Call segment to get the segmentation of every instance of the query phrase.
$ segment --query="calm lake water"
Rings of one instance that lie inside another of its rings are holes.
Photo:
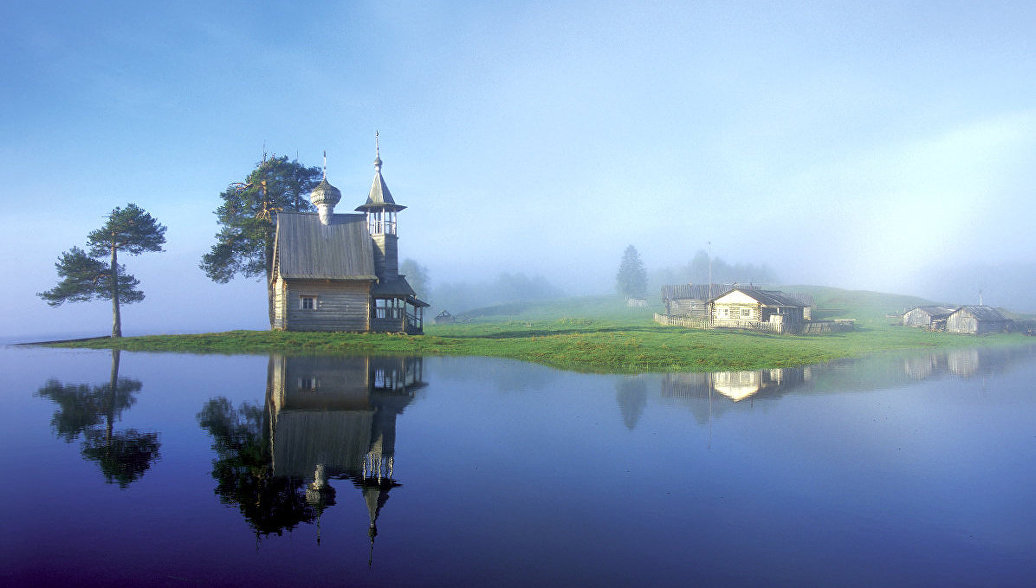
[[[584,375],[508,360],[476,358],[392,358],[176,355],[0,347],[0,383],[5,409],[0,417],[0,498],[0,584],[499,585],[1034,585],[1036,577],[1036,348],[887,355],[806,368],[706,374]]]

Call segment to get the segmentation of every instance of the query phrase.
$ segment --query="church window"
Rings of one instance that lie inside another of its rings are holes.
[[[317,297],[310,295],[301,295],[300,298],[300,308],[304,310],[315,310],[317,307]]]

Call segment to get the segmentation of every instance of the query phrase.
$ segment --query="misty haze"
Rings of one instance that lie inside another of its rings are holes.
[[[0,5],[1,268],[8,282],[0,323],[0,386],[8,403],[0,463],[10,474],[0,550],[0,585],[212,584],[801,586],[1032,585],[1034,535],[1036,254],[1032,217],[1036,171],[1036,3],[1007,0],[980,3],[534,2],[84,3],[47,1]]]

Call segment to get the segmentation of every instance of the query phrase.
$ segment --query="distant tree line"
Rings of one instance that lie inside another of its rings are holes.
[[[540,275],[528,276],[523,273],[509,273],[503,272],[490,282],[448,282],[440,284],[432,290],[431,299],[434,303],[434,310],[444,309],[456,314],[475,309],[493,306],[549,300],[563,297],[565,292]]]
[[[773,284],[778,282],[777,274],[765,264],[756,264],[739,262],[731,264],[718,257],[712,257],[711,275],[713,283],[766,284]],[[699,249],[688,264],[681,266],[665,268],[656,272],[652,276],[652,280],[656,285],[688,283],[707,284],[709,280],[709,256],[707,252]]]

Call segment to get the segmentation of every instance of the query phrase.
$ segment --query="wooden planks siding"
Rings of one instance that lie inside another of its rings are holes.
[[[371,241],[373,245],[373,264],[374,270],[377,276],[382,279],[391,279],[398,275],[398,237],[393,234],[376,234],[371,236]]]
[[[364,332],[369,330],[370,302],[370,288],[371,282],[362,280],[286,280],[284,298],[285,320],[283,329],[297,331],[341,331]],[[317,296],[316,309],[302,309],[300,302],[301,296]]]

